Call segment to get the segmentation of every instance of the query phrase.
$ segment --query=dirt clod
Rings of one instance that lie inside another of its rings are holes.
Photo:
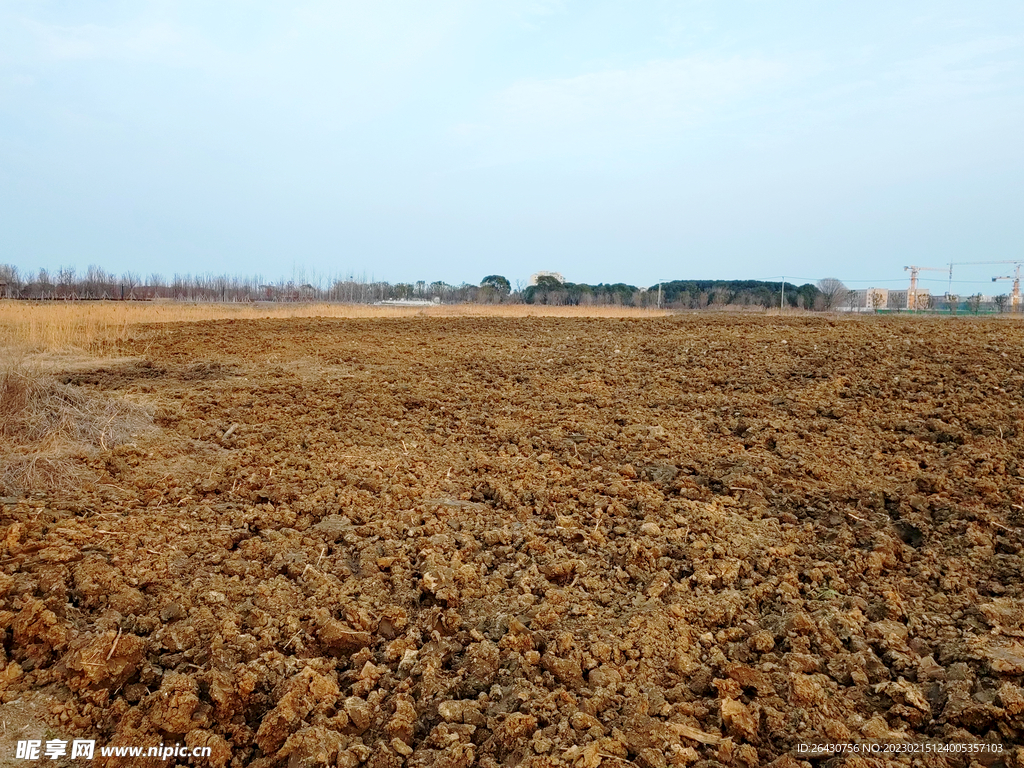
[[[63,494],[3,494],[0,510],[0,707],[39,698],[38,730],[110,744],[209,745],[212,766],[392,768],[419,766],[713,766],[806,768],[797,744],[854,740],[1002,742],[1007,766],[1020,764],[1024,714],[1024,366],[1006,350],[1024,347],[1024,328],[1017,322],[701,316],[638,320],[499,319],[277,320],[177,325],[157,344],[140,337],[136,352],[151,364],[79,371],[56,389],[105,403],[138,401],[127,415],[154,413],[159,428],[89,448],[75,458],[82,481]]]

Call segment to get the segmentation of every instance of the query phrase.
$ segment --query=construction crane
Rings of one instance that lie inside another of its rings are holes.
[[[1013,276],[1007,276],[993,277],[991,281],[995,282],[999,280],[1014,280],[1011,298],[1011,312],[1015,313],[1020,311],[1021,302],[1020,287],[1020,277],[1021,263],[1017,261]]]
[[[921,271],[945,271],[945,268],[935,268],[915,266],[905,266],[904,270],[910,272],[910,286],[907,297],[907,310],[918,310],[918,292],[917,287],[918,273]]]
[[[947,290],[947,294],[950,292],[954,266],[975,265],[1015,264],[1023,263],[1021,259],[1012,259],[1010,260],[988,261],[966,262],[949,262],[949,285]]]

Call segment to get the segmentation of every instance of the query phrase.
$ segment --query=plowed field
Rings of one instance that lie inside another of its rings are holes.
[[[73,387],[110,392],[154,408],[156,429],[123,446],[86,457],[92,477],[71,498],[7,498],[0,508],[0,610],[3,712],[35,702],[48,730],[18,738],[95,738],[100,745],[210,745],[212,766],[532,766],[797,765],[813,742],[987,744],[992,751],[915,757],[919,764],[1024,766],[1024,561],[1024,324],[991,320],[706,318],[633,320],[523,318],[225,321],[150,328],[135,341],[135,360],[62,375]],[[124,758],[123,765],[175,764]]]

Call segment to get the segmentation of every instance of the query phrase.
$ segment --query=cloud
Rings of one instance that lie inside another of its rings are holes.
[[[566,0],[522,0],[517,3],[508,3],[507,9],[515,18],[528,23],[535,19],[557,15],[565,12]]]
[[[280,135],[297,132],[326,132],[379,117],[422,89],[432,54],[443,48],[456,14],[445,6],[435,13],[401,14],[401,3],[389,2],[383,9],[354,2],[336,3],[315,1],[288,6],[254,2],[239,19],[216,5],[140,3],[121,13],[95,14],[86,22],[70,23],[65,15],[57,19],[0,14],[0,77],[6,69],[31,75],[42,72],[53,83],[78,83],[61,94],[62,101],[76,101],[83,112],[99,110],[126,116],[134,122],[176,124],[187,132],[189,125],[211,137],[221,136],[234,143],[238,138],[222,128],[245,120],[249,136],[264,129]],[[4,51],[7,36],[21,41],[15,55]],[[13,87],[0,80],[0,93]]]
[[[1003,90],[1011,79],[1016,88],[1023,70],[1024,36],[994,36],[938,46],[924,54],[902,62],[889,73],[889,78],[901,84],[900,97],[912,96],[916,99],[930,99],[969,96]]]
[[[691,119],[719,107],[784,74],[786,68],[779,64],[758,60],[736,58],[717,62],[703,57],[650,63],[637,68],[605,71],[561,79],[519,82],[499,95],[499,106],[508,114],[522,119],[565,124],[576,124],[597,119],[623,119],[661,123],[667,120]]]
[[[177,65],[193,66],[218,56],[218,50],[185,27],[167,22],[158,22],[129,25],[109,26],[92,23],[76,25],[62,25],[46,24],[30,19],[23,19],[24,26],[36,43],[38,53],[45,59],[69,62],[92,60],[150,62]]]
[[[656,61],[631,68],[605,70],[564,78],[521,80],[494,95],[478,120],[462,122],[453,128],[456,135],[498,145],[514,154],[533,150],[588,151],[610,143],[625,147],[679,138],[680,132],[706,125],[781,83],[791,71],[786,63],[759,58],[736,57],[718,59],[702,56]]]

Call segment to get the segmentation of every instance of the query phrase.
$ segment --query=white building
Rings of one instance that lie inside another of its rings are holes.
[[[566,282],[561,273],[548,271],[540,271],[531,275],[529,283],[532,286],[536,286],[540,277],[551,277],[556,279],[560,283],[564,283]]]
[[[851,292],[850,301],[850,306],[853,311],[874,311],[887,308],[889,293],[888,289],[878,288],[868,288],[856,290]]]
[[[909,290],[893,290],[873,287],[851,291],[849,299],[843,306],[850,311],[861,312],[870,312],[882,310],[907,310]],[[930,294],[928,289],[917,289],[917,309],[925,309],[929,307]]]

